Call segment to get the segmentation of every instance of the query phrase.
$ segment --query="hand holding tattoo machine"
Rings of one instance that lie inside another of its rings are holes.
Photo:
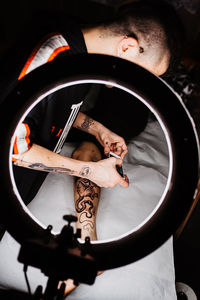
[[[124,180],[127,178],[125,177],[122,165],[120,166],[116,165],[116,167],[117,171]],[[121,158],[120,159],[122,158],[120,156],[116,154],[111,151],[109,153],[109,157]]]

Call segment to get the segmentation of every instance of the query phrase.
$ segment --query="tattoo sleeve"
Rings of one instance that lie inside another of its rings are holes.
[[[83,178],[79,178],[76,182],[76,186],[77,198],[75,201],[75,208],[78,215],[78,219],[79,223],[83,226],[83,230],[88,232],[88,234],[95,230],[95,225],[94,220],[96,211],[95,210],[95,202],[94,204],[95,199],[98,200],[99,196],[99,187],[94,183],[87,179]]]

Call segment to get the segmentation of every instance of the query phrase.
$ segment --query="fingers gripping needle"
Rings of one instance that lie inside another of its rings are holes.
[[[124,172],[123,171],[123,167],[122,166],[118,166],[117,164],[116,168],[118,172],[123,179],[125,179]],[[122,158],[118,155],[110,151],[109,153],[109,157],[111,157],[120,158],[120,159]]]

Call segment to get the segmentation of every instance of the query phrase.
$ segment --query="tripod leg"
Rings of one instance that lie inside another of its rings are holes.
[[[47,284],[44,295],[44,300],[54,300],[54,299],[57,294],[57,288],[59,280],[58,280],[55,278],[49,278]]]
[[[64,298],[66,285],[63,281],[62,284],[61,284],[57,294],[57,296],[56,300],[63,300]]]
[[[42,286],[40,285],[36,288],[33,298],[35,300],[41,300],[42,298]]]

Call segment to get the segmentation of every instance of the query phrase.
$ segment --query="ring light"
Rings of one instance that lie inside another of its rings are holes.
[[[76,84],[95,83],[112,85],[131,94],[146,105],[157,118],[165,134],[169,153],[169,173],[166,188],[158,204],[149,217],[135,229],[116,239],[108,241],[92,242],[89,252],[96,259],[99,270],[103,270],[118,267],[138,260],[153,251],[168,239],[178,227],[186,216],[193,199],[198,180],[199,162],[198,143],[197,136],[193,122],[185,107],[177,95],[161,79],[139,66],[115,57],[95,54],[86,54],[62,58],[42,66],[36,69],[19,81],[1,105],[1,124],[3,145],[1,147],[0,163],[2,175],[1,188],[3,196],[1,200],[2,210],[2,217],[10,234],[21,244],[24,240],[31,237],[42,238],[47,230],[31,215],[18,194],[14,181],[10,156],[12,152],[13,137],[18,124],[33,107],[47,95],[62,88]],[[53,241],[57,236],[51,233],[50,237]],[[80,242],[80,248],[84,249],[85,245]]]

